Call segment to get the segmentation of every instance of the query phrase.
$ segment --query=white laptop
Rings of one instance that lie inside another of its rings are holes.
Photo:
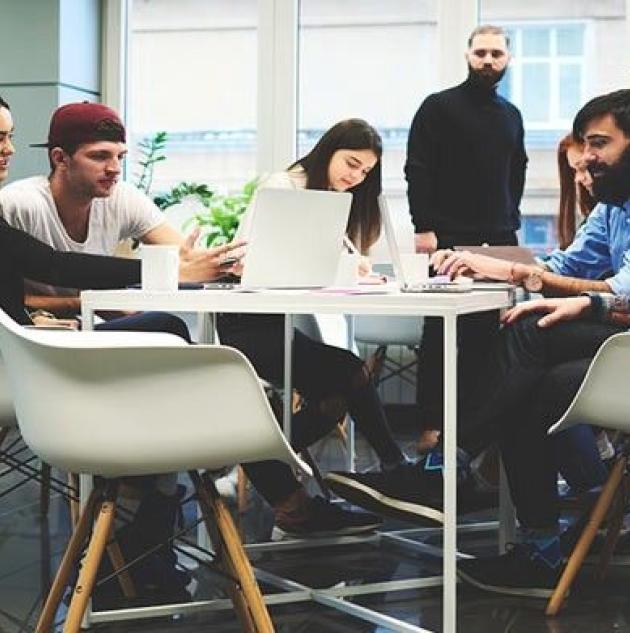
[[[504,290],[514,288],[511,284],[504,282],[477,282],[472,283],[467,279],[463,278],[459,281],[434,281],[430,279],[425,282],[414,284],[407,283],[396,236],[394,230],[390,211],[385,198],[382,194],[379,198],[379,205],[386,238],[389,247],[394,273],[399,285],[401,292],[410,293],[443,292],[469,292],[473,290]]]
[[[256,288],[310,288],[330,286],[334,284],[351,206],[352,194],[345,192],[337,192],[265,188],[257,191],[254,202],[252,226],[247,245],[241,282],[241,287]]]

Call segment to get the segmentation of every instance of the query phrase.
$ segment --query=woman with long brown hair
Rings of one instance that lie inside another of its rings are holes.
[[[392,497],[416,492],[416,469],[406,458],[392,437],[384,411],[369,371],[362,360],[349,351],[326,345],[295,329],[293,342],[292,373],[293,385],[303,398],[304,405],[293,417],[291,441],[297,450],[308,446],[334,428],[348,411],[357,427],[377,454],[382,467],[397,484]],[[361,119],[348,119],[338,123],[326,131],[310,152],[283,171],[269,176],[259,186],[277,188],[326,190],[352,193],[353,198],[346,233],[364,255],[380,234],[381,224],[378,197],[381,192],[381,138],[373,127]],[[249,479],[274,510],[276,525],[284,531],[302,536],[328,533],[345,534],[360,532],[378,526],[379,520],[373,514],[350,512],[321,498],[308,496],[288,466],[278,462],[267,461],[242,465]],[[250,360],[260,377],[278,386],[283,384],[284,320],[280,315],[224,314],[219,316],[217,324],[221,342],[240,349]],[[397,515],[407,515],[412,519],[424,513],[424,508],[409,500]],[[252,213],[248,212],[243,219],[237,235],[247,238]]]
[[[581,160],[582,145],[569,134],[560,140],[557,151],[557,161],[560,186],[560,196],[557,228],[560,249],[564,249],[573,241],[578,226],[589,214],[596,204],[590,190],[592,179],[590,174]]]

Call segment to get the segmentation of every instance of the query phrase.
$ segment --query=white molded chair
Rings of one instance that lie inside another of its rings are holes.
[[[360,315],[354,317],[354,338],[357,343],[376,345],[376,350],[368,362],[377,383],[396,376],[403,380],[407,379],[406,372],[414,369],[417,362],[415,356],[412,362],[398,362],[392,358],[388,358],[386,353],[388,346],[401,346],[417,350],[422,338],[424,322],[423,317],[393,316],[368,316]],[[409,383],[415,386],[416,380],[415,375],[408,379]],[[380,375],[385,367],[389,373],[384,376]]]
[[[65,631],[78,631],[94,584],[97,569],[112,530],[116,504],[116,485],[111,478],[188,471],[196,488],[198,500],[217,555],[229,577],[237,579],[229,593],[244,630],[273,631],[273,626],[252,570],[230,516],[208,474],[199,475],[196,469],[216,469],[239,462],[278,458],[310,475],[310,469],[296,456],[282,434],[252,366],[240,352],[223,346],[188,346],[180,338],[166,334],[123,332],[60,332],[23,329],[0,311],[0,348],[6,362],[20,428],[27,445],[46,462],[65,471],[102,476],[106,482],[93,490],[68,546],[42,612],[36,631],[49,631],[74,562],[88,536],[94,516],[96,520],[66,618]],[[216,530],[209,525],[212,516],[216,521]]]
[[[630,433],[630,399],[628,395],[628,370],[630,366],[630,333],[619,333],[607,339],[595,355],[583,382],[571,404],[558,422],[548,429],[550,434],[558,432],[575,425],[584,423],[608,429],[620,431],[625,434]],[[620,511],[614,519],[610,520],[606,542],[600,563],[599,574],[604,573],[618,537],[626,504],[622,501],[627,497],[626,482],[629,448],[627,442],[619,455],[603,488],[580,537],[576,544],[546,609],[547,615],[556,615],[584,560],[600,526],[608,514],[615,500]]]

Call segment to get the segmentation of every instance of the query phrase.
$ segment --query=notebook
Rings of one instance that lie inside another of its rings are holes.
[[[333,285],[343,247],[343,241],[349,217],[352,194],[344,192],[263,188],[256,193],[253,204],[253,219],[243,262],[244,267],[241,282],[241,288],[316,288]]]

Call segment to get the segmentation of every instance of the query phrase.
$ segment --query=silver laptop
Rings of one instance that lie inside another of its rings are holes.
[[[260,288],[309,288],[330,286],[334,284],[351,206],[352,194],[345,192],[337,192],[264,188],[257,192],[254,200],[253,219],[245,256],[241,287]]]
[[[473,290],[505,290],[514,287],[506,282],[478,282],[462,284],[456,281],[434,281],[430,279],[426,282],[411,284],[407,282],[401,260],[399,247],[394,230],[390,211],[385,198],[382,194],[379,198],[379,205],[386,238],[390,252],[394,273],[399,285],[401,292],[410,293],[445,292],[469,292]]]

